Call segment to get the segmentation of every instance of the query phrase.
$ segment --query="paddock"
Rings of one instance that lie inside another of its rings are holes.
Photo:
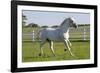
[[[61,42],[56,42],[54,43],[54,47],[55,53],[58,55],[54,57],[51,52],[49,48],[49,47],[48,43],[45,44],[43,48],[44,52],[44,56],[42,57],[39,56],[39,50],[40,52],[39,48],[41,39],[40,41],[38,37],[37,39],[37,33],[39,29],[40,28],[25,27],[23,29],[23,33],[22,40],[23,38],[22,42],[23,40],[22,47],[22,61],[25,62],[30,62],[45,61],[56,61],[60,60],[58,61],[63,60],[76,60],[85,59],[89,59],[90,57],[90,26],[79,26],[79,28],[77,29],[71,28],[69,33],[70,35],[70,40],[72,44],[72,52],[78,57],[76,58],[72,58],[74,57],[70,56],[69,52],[64,52],[64,48],[65,48],[64,44]],[[34,31],[34,37],[33,34],[33,29]]]

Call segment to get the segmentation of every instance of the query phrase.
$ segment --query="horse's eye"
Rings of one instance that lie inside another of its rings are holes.
[[[70,22],[73,23],[73,21]]]

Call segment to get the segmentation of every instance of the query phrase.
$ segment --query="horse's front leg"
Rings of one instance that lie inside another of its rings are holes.
[[[70,46],[72,46],[71,42],[70,42],[68,38],[67,40]]]
[[[68,50],[71,55],[71,56],[75,57],[76,56],[72,53],[71,48],[70,48],[67,40],[64,40],[64,43],[66,47],[67,50],[68,48]],[[65,51],[66,51],[66,50],[65,49]]]

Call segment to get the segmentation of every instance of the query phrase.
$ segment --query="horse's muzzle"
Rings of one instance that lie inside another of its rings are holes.
[[[77,28],[78,28],[78,25],[75,23],[73,23],[74,27]]]
[[[76,25],[75,28],[78,28],[78,25]]]

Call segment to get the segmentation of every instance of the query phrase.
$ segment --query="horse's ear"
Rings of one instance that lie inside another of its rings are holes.
[[[70,20],[72,18],[70,17],[66,18]]]

